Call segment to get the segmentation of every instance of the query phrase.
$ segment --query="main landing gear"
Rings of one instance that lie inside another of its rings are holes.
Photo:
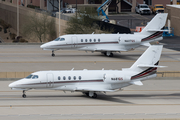
[[[97,98],[97,94],[95,92],[89,91],[91,92],[83,92],[84,95],[85,93],[85,95],[90,97],[93,98]]]
[[[25,98],[26,98],[26,94],[24,93],[27,91],[23,90],[23,94],[22,97]]]
[[[105,52],[101,52],[106,56],[111,57],[113,57],[113,53],[109,51]]]
[[[55,57],[54,50],[52,50],[52,57]]]

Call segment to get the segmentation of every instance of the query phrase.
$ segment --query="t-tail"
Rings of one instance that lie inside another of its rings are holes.
[[[160,13],[156,15],[146,26],[140,33],[141,34],[147,36],[145,37],[141,40],[142,44],[143,45],[148,46],[150,45],[145,44],[145,43],[153,41],[158,41],[164,39],[162,38],[163,32],[164,31],[166,30],[162,30],[166,23],[167,18],[168,14],[169,13]]]
[[[138,85],[142,85],[141,80],[149,79],[152,78],[156,77],[157,68],[160,67],[166,67],[164,66],[158,66],[158,65],[160,58],[163,46],[161,45],[153,45],[149,47],[139,58],[128,70],[129,72],[130,70],[133,74],[131,76],[131,83],[134,84]]]

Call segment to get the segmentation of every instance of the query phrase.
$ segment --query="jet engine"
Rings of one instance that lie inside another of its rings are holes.
[[[116,83],[121,83],[125,82],[130,81],[131,77],[129,76],[122,75],[108,74],[104,74],[104,82],[107,83],[111,84]]]

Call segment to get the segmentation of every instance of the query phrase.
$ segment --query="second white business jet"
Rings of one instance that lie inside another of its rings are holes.
[[[150,42],[158,41],[163,39],[162,34],[163,34],[163,30],[162,29],[165,25],[168,13],[164,13],[162,14],[157,14],[147,25],[140,33],[128,34],[93,34],[65,35],[59,37],[53,41],[44,44],[40,46],[42,49],[47,50],[52,50],[52,56],[55,56],[54,51],[59,50],[77,50],[84,51],[99,52],[103,53],[107,56],[113,56],[113,52],[128,51],[133,50],[141,45],[148,46],[150,45]]]
[[[162,50],[162,46],[160,45],[153,45],[155,46],[150,46],[130,68],[122,69],[122,71],[118,70],[86,70],[73,70],[73,69],[69,71],[41,71],[33,73],[27,77],[9,84],[9,87],[14,90],[20,90],[24,91],[22,97],[26,97],[25,91],[33,89],[38,89],[59,90],[66,91],[81,92],[85,94],[90,97],[96,98],[97,96],[96,92],[112,92],[117,91],[125,87],[132,85],[143,85],[141,81],[156,77],[157,67],[163,67],[158,65]]]

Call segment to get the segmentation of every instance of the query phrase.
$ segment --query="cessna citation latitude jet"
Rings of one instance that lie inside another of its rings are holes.
[[[67,71],[41,71],[33,73],[27,77],[14,82],[8,85],[13,90],[20,90],[24,91],[22,97],[26,98],[25,91],[27,91],[33,89],[40,89],[57,90],[68,91],[77,92],[81,92],[92,98],[96,98],[98,92],[112,92],[120,90],[125,87],[132,85],[143,85],[141,81],[152,78],[156,77],[156,73],[157,67],[164,67],[162,66],[158,66],[159,61],[161,54],[163,46],[161,45],[153,45],[148,48],[139,58],[130,68],[122,69],[122,71],[118,70],[89,70],[83,69],[85,70],[72,70],[74,69]]]
[[[55,56],[54,51],[59,50],[76,50],[83,51],[100,52],[107,56],[113,57],[113,52],[128,51],[133,50],[141,45],[148,46],[150,45],[150,42],[158,41],[163,39],[162,34],[163,34],[163,30],[162,29],[165,25],[168,13],[160,13],[162,14],[157,14],[147,25],[140,33],[130,34],[93,34],[65,35],[59,37],[53,41],[44,44],[40,46],[42,49],[47,50],[52,50],[52,56]]]

